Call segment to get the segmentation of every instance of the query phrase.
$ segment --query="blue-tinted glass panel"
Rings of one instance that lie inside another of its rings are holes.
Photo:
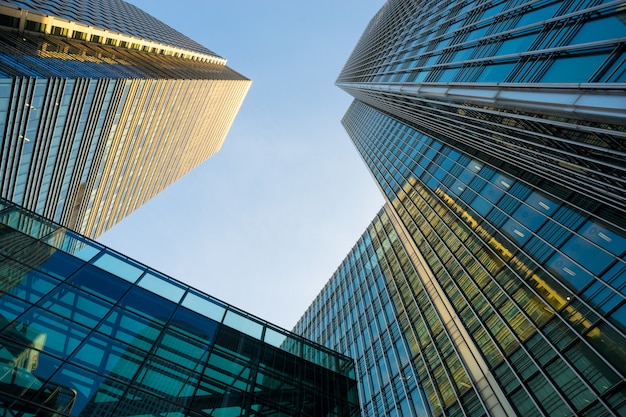
[[[222,321],[226,310],[225,306],[221,303],[215,300],[211,300],[206,297],[198,295],[192,292],[188,292],[182,302],[182,305],[209,318],[218,322]]]
[[[134,286],[124,295],[119,304],[122,307],[153,320],[163,323],[167,322],[173,311],[176,306],[175,304],[158,296],[153,293],[136,286]]]
[[[91,293],[103,298],[113,303],[117,302],[130,287],[129,283],[96,267],[86,264],[70,278],[68,282]]]
[[[571,284],[575,290],[582,290],[594,277],[584,270],[578,265],[565,256],[557,253],[547,262],[546,266],[554,273],[564,279],[565,282]]]
[[[42,262],[32,266],[38,269],[61,279],[65,279],[78,270],[83,263],[79,260],[62,252],[55,250],[49,257]]]
[[[159,275],[152,271],[148,271],[141,279],[138,283],[138,285],[171,301],[178,303],[184,294],[185,290],[181,285],[173,282]]]
[[[613,259],[613,257],[587,241],[577,236],[573,236],[561,247],[561,251],[582,265],[594,274],[598,274],[608,266]]]
[[[626,250],[626,237],[621,234],[617,233],[592,221],[587,221],[579,230],[580,234],[594,243],[620,257]]]
[[[546,73],[542,76],[540,81],[546,83],[580,83],[590,81],[591,77],[610,54],[610,50],[602,53],[584,55],[580,55],[561,57],[557,58],[552,64]],[[576,71],[571,71],[570,68],[576,68]]]
[[[148,351],[156,344],[162,330],[160,326],[152,322],[145,318],[119,308],[115,308],[110,313],[100,324],[96,329],[104,334],[127,343],[135,347]]]
[[[606,40],[608,35],[614,39],[626,36],[626,24],[623,22],[626,21],[626,13],[622,10],[613,16],[606,16],[595,19],[585,21],[572,40],[570,44],[576,44],[583,43]]]
[[[184,307],[179,306],[172,317],[171,322],[171,327],[177,331],[185,335],[185,337],[192,337],[203,341],[206,343],[210,343],[213,341],[215,333],[218,327],[218,323],[217,322]]]
[[[263,330],[263,325],[251,318],[243,316],[241,313],[232,310],[228,310],[224,319],[223,323],[233,328],[246,334],[256,338],[261,339]]]
[[[145,268],[126,258],[124,258],[117,254],[109,252],[104,252],[92,261],[93,264],[106,271],[108,271],[119,277],[131,282],[135,282],[143,272]]]
[[[88,293],[71,286],[65,284],[61,284],[44,299],[38,304],[42,307],[66,318],[90,327],[95,326],[108,312],[112,305]]]

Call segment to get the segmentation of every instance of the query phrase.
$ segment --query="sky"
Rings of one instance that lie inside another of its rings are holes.
[[[221,150],[211,158],[133,213],[98,239],[103,244],[202,291],[281,327],[291,329],[324,286],[382,206],[383,197],[340,122],[353,99],[333,84],[367,24],[383,4],[384,0],[318,0],[313,2],[290,0],[130,0],[137,6],[228,60],[228,66],[254,81]]]

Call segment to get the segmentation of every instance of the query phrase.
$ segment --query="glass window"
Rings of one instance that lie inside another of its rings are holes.
[[[8,293],[34,304],[42,297],[58,285],[59,281],[45,274],[36,271],[32,271],[21,264],[8,260],[0,261],[0,291]]]
[[[619,328],[624,332],[626,332],[626,304],[623,304],[623,305],[611,314],[610,313],[609,320],[612,322]]]
[[[602,251],[597,247],[586,240],[574,235],[560,248],[561,251],[572,259],[574,259],[580,264],[596,275],[606,268],[613,259],[613,257],[607,253]]]
[[[21,314],[30,306],[23,301],[11,296],[7,294],[3,294],[0,297],[0,329],[11,322],[10,321],[14,319]]]
[[[479,214],[485,216],[493,206],[494,205],[483,198],[481,196],[477,195],[474,199],[471,204],[471,207]]]
[[[39,244],[36,250],[33,246],[34,250],[46,251],[47,253],[54,252],[49,257],[41,262],[33,263],[32,252],[30,258],[32,266],[38,269],[58,278],[63,279],[67,278],[84,264],[79,260],[62,252],[54,250],[50,247],[43,244]],[[31,251],[29,247],[29,252]]]
[[[626,264],[620,261],[619,261],[605,273],[604,276],[605,281],[619,291],[624,295],[626,295]]]
[[[487,82],[492,83],[499,82],[503,82],[506,80],[507,76],[515,66],[516,62],[503,62],[499,63],[491,63],[486,65],[481,73],[475,82]]]
[[[606,313],[615,307],[623,298],[616,291],[600,281],[596,281],[583,293],[583,297],[601,310]],[[626,326],[626,322],[622,324]]]
[[[531,391],[541,405],[546,411],[548,416],[555,417],[564,417],[569,416],[573,413],[563,401],[550,383],[546,379],[543,375],[539,374],[528,381],[528,385]]]
[[[185,290],[182,286],[152,271],[148,271],[141,279],[138,284],[139,286],[148,290],[158,295],[176,303],[179,302],[184,294]]]
[[[71,409],[72,415],[80,415],[91,399],[101,387],[106,378],[92,372],[65,362],[59,370],[52,378],[52,381],[60,387],[73,391],[75,400],[74,405]]]
[[[518,53],[522,52],[527,51],[529,47],[535,39],[537,35],[536,33],[532,33],[519,36],[511,37],[505,40],[501,43],[500,47],[497,52],[497,55],[505,55]]]
[[[523,245],[532,235],[530,231],[519,223],[513,219],[509,219],[502,227],[502,231],[506,233],[510,237],[516,241],[519,245]]]
[[[563,278],[565,282],[571,284],[572,287],[577,290],[582,290],[593,278],[593,276],[584,270],[578,265],[565,256],[557,252],[546,264],[546,267],[553,273]]]
[[[218,322],[222,322],[227,307],[222,303],[215,300],[210,299],[206,296],[202,296],[190,291],[186,295],[182,302],[182,305],[190,309]]]
[[[583,343],[579,341],[569,348],[564,354],[573,365],[601,395],[620,381],[620,377],[613,372],[606,363],[601,360],[598,355]]]
[[[113,273],[113,274],[130,282],[135,282],[142,273],[145,268],[141,265],[119,255],[111,252],[103,252],[96,258],[91,263],[106,271]]]
[[[174,309],[177,305],[162,298],[153,293],[136,286],[133,286],[120,301],[120,306],[136,313],[147,317],[150,319],[163,323],[167,322]]]
[[[572,403],[576,409],[581,409],[595,399],[596,395],[588,389],[580,379],[562,359],[557,357],[556,359],[546,366],[546,370],[552,379],[558,386],[568,399]]]
[[[257,339],[261,339],[263,330],[263,325],[257,321],[251,318],[243,316],[242,313],[229,309],[226,313],[223,323],[231,327]]]
[[[73,322],[64,317],[53,314],[46,309],[41,309],[34,306],[18,319],[22,327],[15,326],[16,330],[18,327],[21,335],[25,334],[31,341],[41,337],[43,341],[41,349],[49,353],[62,357],[67,357],[79,345],[89,332],[87,328],[78,323]],[[11,330],[8,328],[2,333],[7,337],[11,337]]]
[[[216,331],[218,327],[218,323],[182,306],[179,306],[172,317],[170,324],[170,328],[174,329],[188,337],[192,337],[208,343],[212,343]]]
[[[42,307],[86,326],[93,327],[107,314],[111,305],[108,303],[88,293],[65,284],[61,284],[40,303]]]
[[[580,28],[570,43],[571,45],[575,44],[606,40],[607,38],[611,38],[615,39],[626,36],[626,25],[624,22],[626,17],[626,13],[622,10],[614,15],[591,20],[586,20]]]
[[[72,357],[70,361],[102,374],[111,376],[123,381],[130,382],[135,375],[143,361],[145,353],[121,342],[115,340],[97,333],[92,333],[82,345],[78,349]]]
[[[117,302],[128,289],[131,285],[127,282],[119,278],[93,266],[86,264],[71,277],[66,281],[91,293],[103,298],[113,303]]]
[[[579,229],[579,233],[586,238],[603,248],[618,256],[622,254],[626,248],[626,237],[605,227],[593,221],[588,221]]]
[[[96,329],[104,334],[127,343],[135,347],[148,351],[154,346],[161,332],[160,326],[130,312],[115,307],[111,312],[100,324]]]
[[[590,81],[591,77],[609,55],[610,51],[593,54],[579,55],[558,57],[550,66],[546,72],[541,78],[540,82],[549,83],[580,83]],[[570,68],[576,68],[576,71],[571,71]]]
[[[537,409],[535,403],[524,389],[521,388],[516,391],[510,395],[511,400],[513,405],[518,412],[519,415],[524,416],[530,416],[537,417],[545,415],[538,410]]]
[[[496,204],[504,194],[505,191],[500,187],[497,187],[491,183],[487,183],[480,193],[483,197],[492,203]]]

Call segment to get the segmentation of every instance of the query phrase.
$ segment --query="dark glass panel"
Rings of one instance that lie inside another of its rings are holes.
[[[569,416],[573,413],[570,409],[560,397],[557,393],[554,388],[542,374],[539,374],[532,378],[527,382],[530,390],[547,414],[552,417],[564,417]]]
[[[172,317],[170,324],[170,329],[174,329],[187,337],[192,337],[201,341],[207,344],[211,344],[214,338],[218,325],[218,323],[184,307],[178,306]]]
[[[581,342],[577,342],[563,353],[572,364],[598,392],[602,394],[612,387],[620,381],[620,377],[587,346]]]
[[[57,277],[61,279],[64,279],[68,277],[78,269],[83,263],[79,260],[61,251],[55,250],[49,258],[39,265],[32,265],[36,268],[49,274]]]
[[[564,361],[560,358],[557,358],[544,368],[546,369],[551,378],[565,395],[568,400],[573,404],[574,408],[578,410],[586,406],[595,399],[596,395],[588,389],[580,379]]]
[[[176,306],[175,304],[155,294],[134,285],[124,296],[121,300],[119,305],[124,308],[144,316],[161,323],[166,323]]]
[[[68,282],[91,293],[113,302],[117,302],[128,289],[131,284],[111,274],[91,265],[85,265],[80,269],[66,282]]]

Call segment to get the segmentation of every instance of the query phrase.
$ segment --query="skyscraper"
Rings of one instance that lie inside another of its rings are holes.
[[[388,201],[295,328],[297,332],[355,358],[363,415],[514,416],[626,415],[626,215],[625,211],[626,147],[626,12],[622,2],[550,1],[388,1],[370,22],[336,82],[355,99],[342,122]]]
[[[251,81],[226,66],[226,60],[137,8],[120,0],[66,2],[27,0],[0,2],[0,195],[63,225],[92,237],[100,234],[219,150],[250,85]]]
[[[359,411],[353,360],[290,333],[181,283],[27,210],[0,198],[0,416],[111,417],[152,416],[247,416],[356,417]]]

